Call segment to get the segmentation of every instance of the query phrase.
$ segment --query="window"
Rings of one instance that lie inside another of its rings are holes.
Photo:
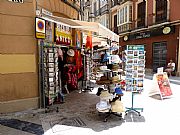
[[[137,16],[137,27],[145,27],[145,23],[146,9],[146,1],[144,1],[138,4],[138,10],[137,13],[138,11]]]
[[[157,68],[161,67],[165,67],[166,66],[167,52],[167,42],[157,42],[153,43],[153,71],[156,72]]]
[[[107,0],[101,0],[100,3],[100,7],[102,7],[107,4]]]
[[[131,22],[132,24],[132,4],[128,3],[130,4],[127,4],[123,6],[118,10],[117,15],[117,20],[118,32],[121,33],[119,32],[130,30],[132,25]]]
[[[109,28],[109,20],[108,15],[103,15],[105,16],[101,16],[100,20],[100,24],[101,24],[106,27]]]
[[[156,22],[163,22],[167,20],[167,0],[156,0]]]
[[[123,7],[124,8],[119,9],[117,14],[118,18],[117,21],[118,25],[121,25],[125,23],[129,23],[132,19],[132,6],[131,5],[127,5]]]

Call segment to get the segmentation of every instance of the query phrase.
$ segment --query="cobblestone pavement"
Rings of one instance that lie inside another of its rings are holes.
[[[45,113],[41,110],[30,110],[26,112],[22,112],[9,114],[2,114],[0,118],[11,119],[9,118],[17,119],[34,123],[42,125],[43,130],[45,135],[71,135],[75,134],[79,135],[83,134],[88,135],[107,135],[124,134],[128,135],[137,134],[137,135],[152,134],[156,135],[159,134],[168,135],[170,134],[175,135],[179,135],[180,133],[179,127],[180,123],[180,111],[179,107],[180,99],[180,86],[175,84],[171,84],[173,95],[173,97],[162,100],[158,99],[158,97],[154,98],[148,96],[148,93],[152,87],[152,80],[145,79],[144,87],[145,89],[143,93],[138,95],[135,95],[134,100],[134,107],[143,107],[144,110],[139,117],[136,113],[131,112],[126,115],[123,112],[123,119],[113,115],[109,117],[107,122],[104,122],[104,115],[99,115],[95,108],[97,102],[99,102],[99,97],[95,96],[97,88],[90,92],[84,92],[74,91],[69,94],[65,96],[65,103],[56,105],[50,108],[51,111],[49,113]],[[33,133],[26,132],[0,125],[0,135],[29,135]],[[131,107],[131,93],[127,92],[124,92],[124,96],[122,97],[122,101],[125,107]],[[59,108],[59,112],[56,112],[57,105]]]

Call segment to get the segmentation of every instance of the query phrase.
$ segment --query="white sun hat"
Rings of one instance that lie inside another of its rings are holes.
[[[73,49],[69,49],[67,52],[68,55],[72,57],[76,54],[75,53]]]

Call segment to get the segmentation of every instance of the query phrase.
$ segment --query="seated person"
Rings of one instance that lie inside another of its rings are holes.
[[[173,74],[171,73],[175,71],[175,62],[174,64],[173,60],[169,60],[171,61],[168,63],[166,70],[165,68],[165,73],[166,71],[168,75],[171,76]]]

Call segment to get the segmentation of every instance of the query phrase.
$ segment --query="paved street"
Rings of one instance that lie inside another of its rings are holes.
[[[96,112],[95,106],[99,99],[96,95],[97,88],[90,92],[85,92],[79,93],[79,91],[74,91],[65,97],[65,103],[63,104],[55,105],[48,114],[41,110],[28,110],[24,112],[21,112],[9,114],[3,114],[0,118],[3,119],[11,119],[9,118],[17,119],[23,121],[34,123],[41,129],[31,132],[24,126],[27,124],[21,124],[21,128],[12,128],[8,127],[8,123],[6,126],[0,125],[0,135],[26,135],[37,134],[41,133],[42,129],[44,130],[44,134],[47,135],[53,134],[54,135],[70,135],[74,134],[81,135],[81,134],[92,135],[100,134],[105,135],[124,134],[129,135],[136,134],[141,135],[148,134],[179,135],[180,133],[179,127],[180,123],[180,109],[178,104],[180,103],[180,85],[175,84],[171,83],[171,88],[174,95],[170,98],[162,100],[154,98],[148,96],[148,93],[152,87],[152,80],[148,79],[145,79],[144,88],[145,88],[144,92],[140,95],[134,95],[134,107],[143,107],[144,110],[139,117],[136,113],[131,113],[131,112],[126,115],[125,116],[123,112],[123,120],[120,120],[119,117],[113,115],[109,117],[107,122],[104,122],[104,115],[99,116],[97,110]],[[131,107],[131,93],[127,92],[124,92],[124,96],[122,97],[122,101],[125,107]],[[58,114],[55,110],[56,106],[60,108]]]

